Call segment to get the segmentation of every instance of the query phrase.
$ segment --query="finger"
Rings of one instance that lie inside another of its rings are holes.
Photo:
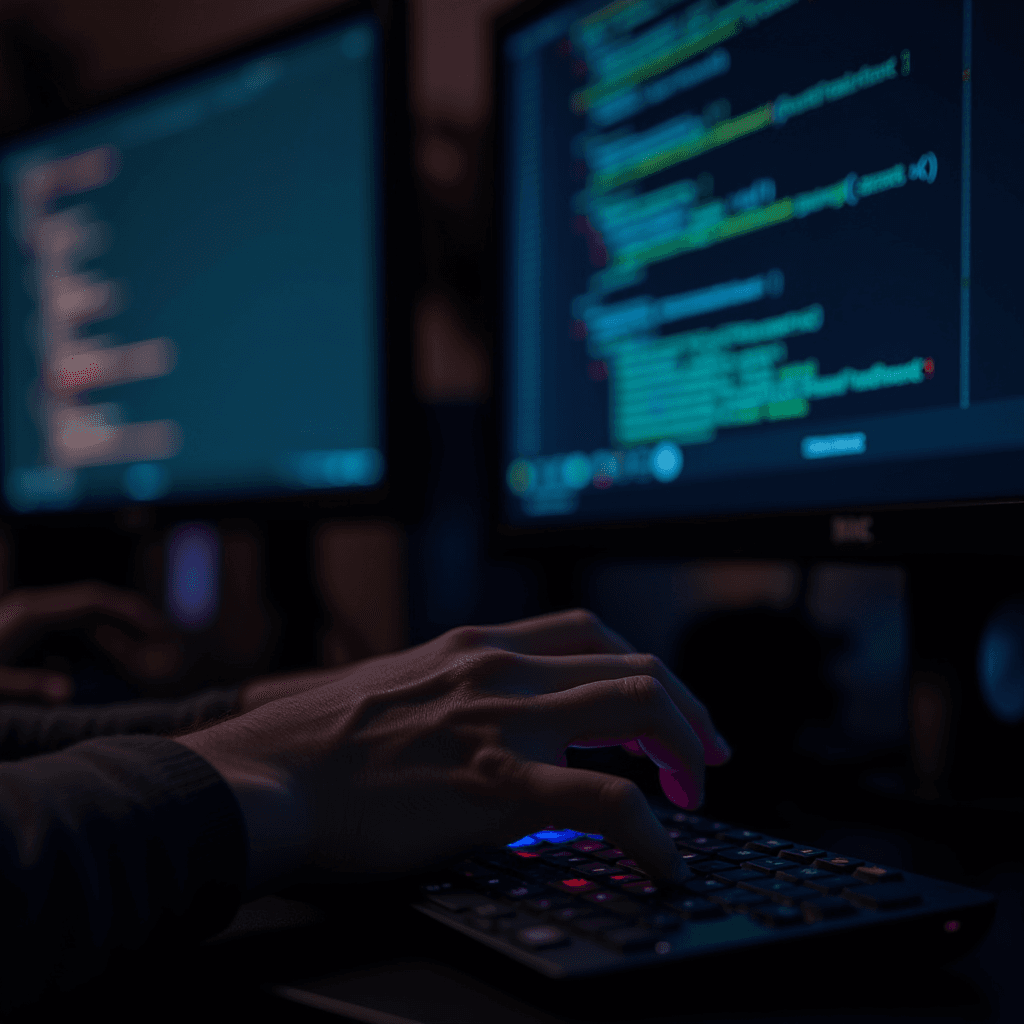
[[[180,646],[174,643],[149,642],[135,640],[116,627],[108,624],[102,624],[93,631],[93,637],[97,644],[131,673],[137,676],[155,678],[167,676],[177,669],[181,660]]]
[[[589,770],[560,767],[540,762],[523,762],[519,770],[508,773],[508,782],[515,790],[518,803],[526,798],[526,831],[539,829],[552,821],[581,832],[603,835],[613,844],[629,853],[641,868],[654,879],[669,882],[681,882],[692,876],[690,870],[680,857],[671,839],[656,818],[639,788],[630,780]]]
[[[0,696],[9,700],[40,701],[53,705],[66,702],[72,696],[74,688],[72,679],[65,674],[48,670],[32,669],[20,669],[3,667],[0,671]]]
[[[476,627],[482,644],[524,654],[555,656],[578,654],[617,654],[634,653],[635,649],[624,639],[608,627],[594,613],[581,609],[574,609],[491,627]]]
[[[537,697],[527,705],[525,721],[530,727],[530,735],[549,736],[558,751],[570,745],[610,746],[638,740],[641,748],[659,767],[675,774],[680,785],[687,793],[687,807],[696,808],[703,800],[704,770],[703,746],[699,738],[659,681],[649,676],[636,676],[619,679],[605,680]]]
[[[689,690],[657,657],[648,654],[608,655],[595,654],[560,657],[524,656],[508,677],[515,680],[526,692],[552,692],[599,681],[639,675],[653,676],[662,684],[675,704],[691,724],[703,744],[705,763],[722,764],[732,755],[729,748],[718,734],[706,709]]]
[[[22,592],[18,595],[24,603],[25,613],[29,619],[40,624],[71,621],[92,614],[104,614],[119,619],[145,632],[166,628],[166,620],[144,597],[133,592],[95,581]]]

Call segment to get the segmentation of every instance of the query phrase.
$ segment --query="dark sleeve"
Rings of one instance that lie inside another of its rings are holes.
[[[229,716],[239,710],[240,688],[208,690],[190,698],[178,700],[143,700],[92,706],[69,706],[49,708],[15,704],[0,704],[0,761],[7,761],[61,750],[79,741],[105,736],[132,734],[164,735],[179,734]]]
[[[228,784],[203,758],[167,737],[127,736],[84,741],[60,752],[0,765],[0,905],[3,909],[0,943],[0,1008],[11,1008],[73,987],[102,972],[112,954],[200,939],[227,927],[240,904],[245,883],[247,842],[242,812]]]

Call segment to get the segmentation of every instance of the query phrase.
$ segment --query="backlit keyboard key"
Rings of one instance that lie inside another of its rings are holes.
[[[659,887],[649,880],[644,880],[626,884],[621,887],[624,892],[627,892],[635,896],[650,897],[657,895],[659,891]]]
[[[788,867],[792,867],[792,863],[781,858],[771,857],[763,857],[759,859],[749,861],[744,865],[767,874],[773,874],[779,870],[784,870]]]
[[[542,854],[541,858],[543,862],[559,866],[564,865],[574,865],[591,862],[592,858],[569,848],[548,853]]]
[[[640,918],[639,923],[642,926],[658,930],[664,932],[670,932],[678,930],[682,924],[682,917],[678,914],[665,911],[659,911]]]
[[[813,879],[804,880],[803,885],[823,895],[831,896],[841,894],[846,889],[860,886],[864,884],[848,876],[838,875],[833,875],[829,878]]]
[[[449,911],[458,913],[492,903],[487,897],[479,894],[469,893],[459,893],[428,893],[427,897],[429,901]]]
[[[544,913],[570,906],[571,902],[567,897],[552,895],[525,900],[523,906],[527,909],[536,913]]]
[[[733,868],[732,870],[717,872],[710,876],[714,879],[725,883],[728,885],[735,885],[741,882],[748,881],[763,881],[766,877],[763,873],[747,868]]]
[[[606,915],[602,916],[585,917],[572,923],[573,930],[582,935],[593,936],[598,936],[607,931],[623,927],[623,923],[620,919]]]
[[[736,844],[742,845],[748,842],[762,838],[760,833],[747,830],[738,829],[736,830],[730,830],[718,833],[718,838],[725,841],[730,841]]]
[[[702,819],[698,821],[690,823],[690,828],[695,832],[701,834],[705,833],[712,834],[730,830],[732,826],[725,822],[704,820]]]
[[[904,883],[894,883],[883,885],[859,885],[855,888],[849,887],[843,891],[842,895],[858,906],[871,910],[891,910],[918,905],[921,901],[921,895],[915,887]]]
[[[666,905],[679,914],[686,920],[701,920],[718,918],[724,914],[724,909],[718,905],[702,898],[694,896],[666,901]]]
[[[596,882],[586,878],[580,877],[573,877],[556,881],[548,882],[549,886],[561,892],[573,895],[592,892],[599,888]]]
[[[573,866],[572,870],[589,877],[598,877],[613,874],[619,872],[619,868],[614,865],[597,861],[593,861]]]
[[[565,924],[568,924],[582,918],[596,915],[597,911],[592,907],[574,906],[564,907],[548,913],[549,920]]]
[[[803,866],[798,868],[795,864],[776,872],[776,877],[781,880],[803,885],[813,881],[835,881],[840,878],[846,883],[846,876],[838,876],[834,873],[821,868]]]
[[[737,866],[729,862],[717,859],[711,860],[703,859],[699,861],[687,863],[694,875],[710,875],[719,872],[735,868]]]
[[[791,860],[806,865],[811,865],[816,858],[827,856],[827,852],[819,848],[800,846],[793,846],[780,852],[779,856],[785,859]]]
[[[503,887],[495,887],[493,891],[497,894],[507,899],[518,900],[535,897],[547,891],[545,885],[529,884],[524,883],[516,885]]]
[[[622,849],[613,848],[592,851],[592,858],[614,863],[629,856]]]
[[[750,849],[727,849],[719,852],[715,855],[720,859],[735,864],[740,864],[750,860],[758,859],[764,855],[761,852]]]
[[[603,879],[604,883],[617,886],[622,886],[629,883],[640,882],[645,880],[644,876],[632,873],[621,873],[616,875],[605,876]]]
[[[783,840],[764,837],[746,843],[746,848],[760,852],[763,854],[773,854],[793,846],[794,844]]]
[[[709,878],[705,878],[684,883],[683,888],[685,891],[696,896],[704,896],[709,893],[729,888],[725,883]]]
[[[724,841],[718,840],[711,836],[694,836],[694,837],[677,840],[677,845],[697,853],[714,854],[722,850],[733,849],[733,844]]]
[[[618,902],[626,898],[618,891],[611,891],[602,889],[597,891],[584,894],[581,898],[589,903],[598,906],[604,907],[610,904]]]
[[[606,844],[600,842],[592,839],[584,839],[571,844],[571,848],[582,853],[592,853],[601,850],[607,849]]]
[[[903,882],[903,875],[900,871],[875,865],[864,865],[855,869],[852,876],[861,881],[869,883],[884,882]]]
[[[863,860],[847,857],[840,855],[828,855],[828,856],[816,858],[813,863],[813,866],[823,868],[834,872],[847,873],[851,873],[857,868],[864,864]]]

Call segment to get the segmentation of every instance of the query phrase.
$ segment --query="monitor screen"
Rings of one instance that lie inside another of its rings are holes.
[[[1021,95],[1024,63],[1020,9],[997,3],[775,0],[623,0],[609,5],[586,0],[511,19],[498,33],[500,164],[503,522],[511,525],[597,523],[1014,497],[1024,492],[1024,292],[1019,285],[1023,236]]]
[[[0,304],[3,370],[4,497],[14,513],[124,505],[129,502],[215,500],[375,487],[385,478],[381,266],[381,31],[370,13],[353,13],[103,107],[7,144],[0,154],[3,220],[0,226]]]

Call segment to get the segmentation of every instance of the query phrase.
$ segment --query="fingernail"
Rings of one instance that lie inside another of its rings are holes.
[[[732,753],[731,749],[724,739],[720,734],[716,734],[715,739],[715,745],[720,752],[727,757],[731,757]]]
[[[680,884],[692,878],[692,870],[685,861],[679,860],[676,864],[673,871],[673,882]]]

